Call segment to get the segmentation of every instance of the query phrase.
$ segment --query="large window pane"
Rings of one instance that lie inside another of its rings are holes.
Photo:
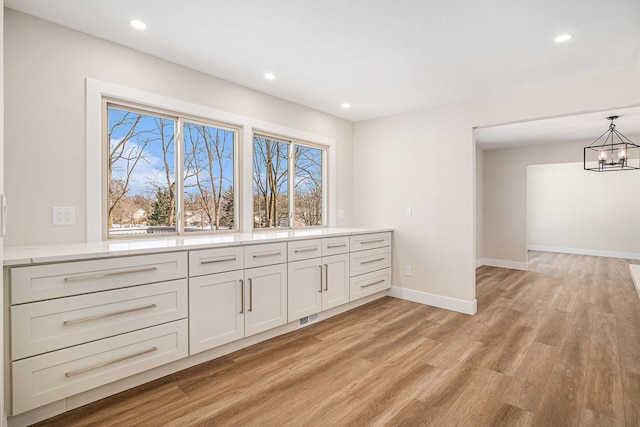
[[[289,227],[288,172],[289,143],[271,138],[255,135],[253,139],[254,151],[253,207],[254,221],[254,228]]]
[[[110,236],[138,234],[152,232],[176,232],[175,202],[174,139],[176,121],[170,119],[109,107],[108,112],[108,139],[109,145],[107,178],[108,192],[108,228]]]
[[[184,217],[185,231],[235,229],[234,218],[234,148],[236,136],[236,132],[224,129],[192,123],[185,123],[183,128],[184,142],[184,175],[185,204]]]
[[[294,197],[295,205],[294,214],[295,226],[322,226],[322,178],[323,150],[305,146],[295,145],[295,176]]]

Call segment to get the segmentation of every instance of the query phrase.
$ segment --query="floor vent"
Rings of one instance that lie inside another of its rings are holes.
[[[320,315],[316,314],[311,314],[313,315],[306,316],[300,319],[299,320],[299,328],[301,328],[317,322]]]

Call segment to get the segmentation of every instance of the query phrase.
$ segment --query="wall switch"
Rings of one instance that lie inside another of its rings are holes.
[[[404,215],[407,219],[408,218],[412,217],[412,208],[407,206],[407,207],[404,208]]]
[[[345,217],[345,210],[343,209],[339,209],[338,212],[338,218],[340,219],[344,219]]]
[[[412,266],[410,265],[405,265],[404,269],[405,271],[405,276],[412,276]]]
[[[53,207],[53,225],[75,225],[75,207]]]

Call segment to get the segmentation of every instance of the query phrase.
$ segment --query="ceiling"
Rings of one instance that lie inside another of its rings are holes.
[[[484,150],[508,148],[573,141],[579,141],[587,144],[593,141],[608,130],[610,121],[606,117],[619,116],[614,122],[617,130],[637,144],[640,142],[640,106],[628,108],[617,109],[573,115],[488,127],[476,128],[475,133],[476,145]]]
[[[5,0],[5,6],[87,33],[352,121],[358,121],[526,88],[531,88],[597,74],[637,67],[640,48],[640,0],[447,0],[269,0],[191,0],[187,2],[171,0]],[[555,36],[566,32],[575,34],[574,39],[562,44],[554,43]],[[128,25],[131,19],[143,20],[149,26],[143,32]],[[274,72],[276,79],[268,82],[264,77],[265,72]],[[343,101],[352,104],[350,109],[340,108]]]

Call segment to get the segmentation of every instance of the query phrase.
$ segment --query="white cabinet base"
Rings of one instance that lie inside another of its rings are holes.
[[[13,413],[20,413],[55,401],[62,397],[67,397],[146,370],[186,357],[188,353],[187,319],[173,322],[45,354],[18,361],[12,363],[12,379]]]

